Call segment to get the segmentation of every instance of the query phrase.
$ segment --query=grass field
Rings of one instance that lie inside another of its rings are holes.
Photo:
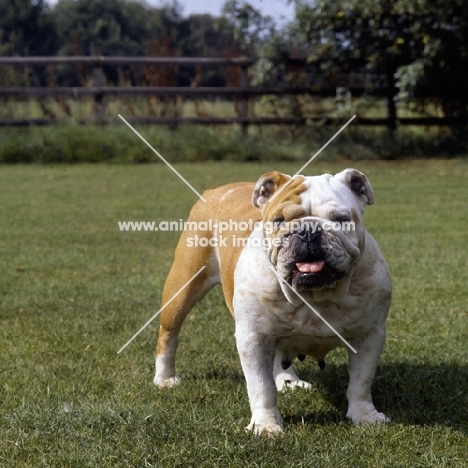
[[[324,467],[465,467],[468,459],[468,249],[468,213],[467,200],[468,160],[443,161],[367,162],[351,163],[368,176],[376,192],[376,203],[365,211],[366,225],[379,242],[390,266],[394,284],[394,299],[388,323],[388,338],[372,390],[377,408],[391,417],[391,425],[375,427],[354,427],[345,419],[347,374],[345,350],[333,351],[323,372],[308,358],[296,368],[301,377],[313,383],[313,390],[282,393],[278,402],[285,419],[285,436],[272,440],[259,439],[244,431],[250,417],[245,384],[235,348],[233,323],[217,287],[195,308],[183,327],[177,367],[185,383],[172,390],[159,390],[152,385],[158,318],[118,356],[117,352],[159,308],[160,294],[177,239],[175,233],[119,232],[117,221],[155,221],[184,219],[196,197],[162,164],[138,166],[117,165],[1,166],[0,171],[0,272],[2,280],[0,288],[0,466],[5,467]],[[255,179],[273,166],[269,163],[211,163],[177,165],[178,169],[199,191],[225,182]],[[339,172],[350,162],[327,162],[326,152],[307,169],[306,173]],[[301,165],[290,161],[273,167],[293,174]]]

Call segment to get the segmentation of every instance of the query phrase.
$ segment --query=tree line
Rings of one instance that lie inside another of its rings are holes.
[[[183,16],[181,4],[176,0],[160,8],[152,7],[142,1],[134,0],[60,0],[52,7],[43,0],[0,0],[0,55],[9,56],[18,55],[38,56],[71,55],[79,53],[86,55],[90,53],[91,43],[100,42],[104,55],[139,56],[150,55],[156,41],[165,43],[171,54],[178,56],[222,57],[231,49],[238,55],[255,55],[258,45],[273,33],[274,22],[246,3],[235,0],[226,0],[222,17],[217,18],[208,14]]]
[[[42,0],[0,0],[0,55],[10,56],[73,55],[89,55],[93,43],[99,43],[104,55],[142,56],[147,55],[222,57],[259,57],[257,77],[264,81],[278,81],[278,76],[285,75],[286,61],[299,58],[324,81],[338,73],[349,74],[359,72],[383,74],[388,78],[388,85],[395,88],[396,98],[420,105],[430,99],[444,116],[467,118],[468,111],[468,2],[462,0],[288,0],[296,6],[296,17],[288,24],[278,27],[269,16],[264,16],[245,0],[226,0],[220,18],[208,14],[185,17],[180,3],[175,0],[158,9],[143,2],[127,0],[60,0],[52,7]],[[222,85],[226,81],[215,71],[205,71],[203,85]],[[189,84],[193,77],[179,73],[180,84]]]

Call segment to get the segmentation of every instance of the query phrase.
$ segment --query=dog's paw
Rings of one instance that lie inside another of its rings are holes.
[[[277,424],[257,424],[252,422],[246,427],[246,431],[251,431],[254,435],[263,437],[267,437],[271,438],[279,436],[283,434],[283,429],[281,425]]]
[[[170,388],[175,386],[181,383],[182,382],[182,378],[180,376],[176,375],[174,376],[166,379],[155,377],[153,384],[157,386],[163,388]]]
[[[358,404],[349,408],[346,417],[350,419],[355,425],[362,425],[385,424],[390,423],[390,419],[384,413],[378,412],[372,404]]]
[[[289,389],[293,389],[300,388],[308,390],[312,388],[311,384],[305,381],[298,379],[292,379],[284,378],[277,377],[275,381],[276,387],[279,392],[283,392]]]

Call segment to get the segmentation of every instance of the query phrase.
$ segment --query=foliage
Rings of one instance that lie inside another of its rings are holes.
[[[405,89],[405,96],[418,98],[437,97],[440,101],[443,112],[448,116],[468,116],[468,91],[466,84],[468,77],[468,4],[462,0],[451,0],[446,2],[418,0],[339,0],[332,2],[325,0],[296,0],[297,18],[291,28],[294,41],[306,50],[310,61],[319,65],[324,72],[348,71],[363,69],[386,73],[390,76],[399,71],[399,77]]]
[[[187,18],[183,16],[181,4],[177,0],[156,9],[139,0],[60,0],[51,8],[42,0],[0,0],[1,55],[40,55],[89,54],[92,43],[101,43],[103,55],[126,55],[135,56],[149,54],[152,40],[169,39],[174,47],[173,54],[185,56],[219,56],[227,46],[235,47],[245,54],[254,55],[259,42],[265,40],[274,29],[274,24],[269,16],[263,17],[260,12],[247,3],[236,0],[227,0],[224,6],[222,18],[215,18],[210,15],[193,15]]]
[[[332,2],[321,0],[310,2],[297,0],[297,22],[294,26],[295,37],[298,42],[307,46],[310,60],[321,64],[326,72],[333,67],[337,70],[350,70],[367,66],[384,71],[388,69],[395,70],[402,64],[410,63],[418,53],[419,44],[413,41],[411,33],[414,17],[399,10],[401,2],[364,0],[357,1],[343,0]]]
[[[102,54],[107,55],[142,55],[149,40],[152,19],[143,3],[123,0],[103,0],[98,2],[91,0],[59,0],[53,11],[54,20],[61,47],[57,52],[60,55],[67,55],[71,53],[70,46],[71,39],[70,34],[74,34],[78,39],[83,54],[90,54],[92,44],[98,42],[102,45]]]
[[[248,56],[256,56],[258,49],[262,43],[270,39],[275,30],[275,26],[273,20],[268,16],[264,16],[247,2],[243,0],[227,0],[223,7],[221,17],[217,21],[217,25],[218,29],[224,31],[224,33],[229,32],[235,43],[241,52]]]
[[[0,46],[0,55],[87,55],[95,53],[111,56],[141,56],[145,55],[162,56],[217,57],[233,57],[242,55],[255,56],[260,45],[268,39],[275,29],[271,18],[262,16],[255,8],[244,2],[229,0],[225,4],[222,18],[215,18],[210,15],[193,15],[187,18],[183,16],[181,3],[174,1],[155,8],[140,0],[60,0],[51,9],[42,1],[15,0],[12,4],[6,0],[0,0],[0,5],[6,14],[0,16],[0,31],[3,37]],[[63,85],[75,86],[86,82],[83,67],[61,67],[56,74]],[[198,85],[224,85],[228,74],[236,74],[232,69],[221,71],[208,69],[199,76]],[[174,75],[181,84],[190,85],[196,74],[194,70],[181,67]],[[35,66],[33,79],[43,84],[48,84],[47,71]],[[106,69],[106,76],[109,82],[114,84],[118,81],[116,69]],[[1,82],[9,83],[18,77],[0,77]],[[133,81],[142,78],[133,76]]]
[[[239,126],[213,127],[194,127],[190,125],[182,125],[175,130],[170,130],[161,126],[151,127],[137,127],[141,134],[166,158],[172,162],[236,161],[291,161],[308,159],[329,139],[336,129],[329,127],[312,126],[294,130],[271,126],[258,132],[251,128],[248,138],[241,138]],[[0,164],[38,163],[43,164],[106,163],[119,164],[160,162],[158,156],[138,141],[137,137],[123,125],[110,125],[101,127],[90,125],[86,126],[71,123],[28,129],[0,129]],[[397,158],[460,157],[466,158],[466,147],[447,134],[443,137],[440,132],[424,133],[399,129],[393,140],[389,140],[384,130],[362,131],[356,129],[343,132],[328,151],[328,158],[341,160],[390,159]]]
[[[81,163],[139,163],[160,162],[159,158],[147,147],[125,126],[110,126],[102,128],[94,126],[84,126],[69,124],[44,128],[9,130],[0,130],[0,163],[40,163],[44,164]],[[306,141],[297,144],[292,149],[290,145],[290,139],[286,138],[282,141],[253,136],[245,139],[239,138],[240,132],[239,127],[214,128],[183,126],[176,130],[170,130],[159,127],[146,127],[138,129],[164,157],[173,162],[182,161],[230,160],[245,161],[257,161],[265,159],[288,160],[299,158],[308,152]]]
[[[50,13],[51,11],[44,0],[0,0],[0,55],[48,55],[56,52],[58,45],[58,39],[53,20]]]

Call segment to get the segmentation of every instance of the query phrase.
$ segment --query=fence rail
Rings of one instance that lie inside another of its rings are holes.
[[[191,96],[208,95],[231,96],[250,96],[273,95],[301,95],[305,94],[314,95],[325,97],[336,96],[335,88],[310,87],[290,88],[274,86],[258,87],[157,87],[137,86],[127,87],[105,86],[102,87],[0,87],[0,96],[43,96],[66,95],[75,97],[104,94],[127,95],[137,95],[141,94],[174,96],[178,95]],[[350,87],[349,90],[353,95],[360,95],[364,92],[370,89],[367,87]],[[375,96],[384,95],[386,88],[372,88]]]
[[[322,125],[329,125],[338,126],[347,122],[349,118],[329,117],[274,117],[248,118],[228,117],[224,118],[216,117],[186,117],[182,119],[178,117],[126,117],[126,120],[133,125],[164,125],[173,126],[182,123],[202,125],[226,125],[241,124],[250,126],[275,125],[304,125],[308,123],[316,123]],[[435,117],[413,118],[409,117],[407,118],[397,118],[397,124],[404,126],[454,126],[466,123],[466,119],[453,117],[442,118]],[[46,118],[20,118],[16,119],[0,119],[0,125],[15,127],[36,126],[44,126],[54,124],[60,122],[60,119]],[[383,126],[388,127],[391,122],[386,118],[375,118],[357,117],[352,124],[363,126]],[[120,118],[77,118],[72,121],[83,125],[88,124],[100,124],[105,125],[121,123]]]
[[[249,58],[193,58],[171,57],[118,57],[96,56],[56,56],[54,57],[0,57],[0,65],[33,66],[62,65],[64,64],[77,65],[102,66],[107,65],[111,66],[122,65],[163,65],[186,66],[202,66],[206,67],[219,66],[235,66],[248,67],[254,64],[257,60]]]
[[[191,58],[169,57],[104,57],[96,54],[94,56],[52,57],[0,57],[0,67],[48,67],[62,65],[87,66],[92,69],[90,86],[22,86],[8,86],[0,87],[0,97],[34,97],[39,99],[52,96],[65,96],[75,98],[90,96],[94,98],[94,118],[78,118],[73,120],[82,124],[93,123],[104,124],[119,123],[120,119],[105,117],[103,96],[110,95],[183,96],[187,96],[196,99],[201,96],[219,96],[238,101],[237,117],[220,118],[216,117],[183,117],[179,116],[167,117],[128,117],[128,121],[133,124],[170,125],[186,124],[217,125],[239,124],[246,135],[250,125],[302,125],[313,122],[319,122],[323,125],[336,125],[344,122],[348,119],[323,116],[311,117],[268,117],[256,118],[249,115],[248,101],[250,97],[267,95],[286,96],[312,95],[323,97],[336,97],[337,86],[250,86],[248,70],[256,61],[250,58]],[[190,86],[104,86],[104,66],[120,67],[129,65],[187,67],[234,67],[239,69],[239,86],[214,87]],[[393,76],[387,76],[387,86],[353,85],[346,87],[346,92],[353,97],[361,96],[365,93],[385,99],[387,103],[387,117],[370,118],[358,117],[354,124],[368,126],[385,126],[392,131],[399,125],[444,126],[467,125],[466,119],[429,117],[398,118],[394,98],[398,91]],[[0,126],[16,126],[47,125],[60,122],[58,118],[9,118],[0,120]]]

